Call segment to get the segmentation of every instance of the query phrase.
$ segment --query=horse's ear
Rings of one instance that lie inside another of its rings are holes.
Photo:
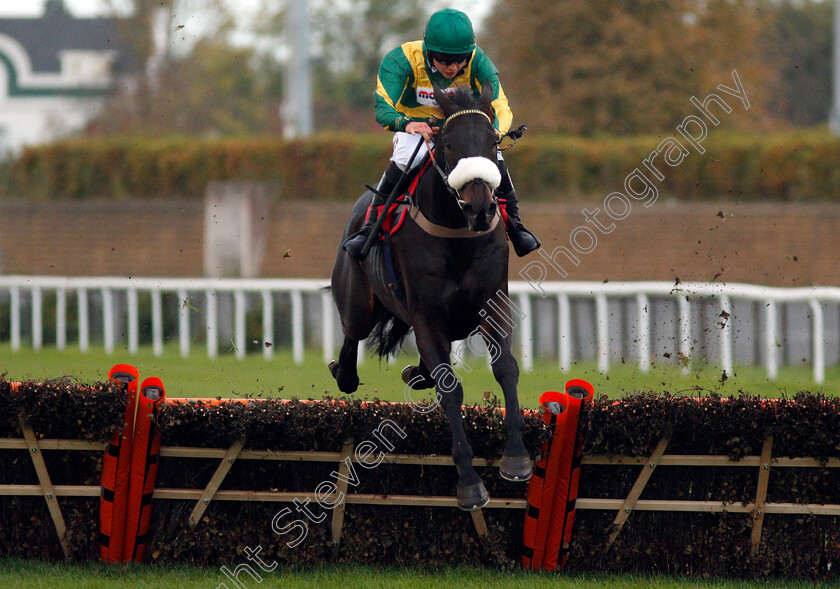
[[[457,105],[455,103],[438,85],[433,82],[432,84],[434,97],[441,109],[445,117],[450,116],[457,109]]]
[[[495,116],[492,106],[492,104],[494,89],[489,78],[482,83],[482,90],[480,98],[480,107],[492,120]]]

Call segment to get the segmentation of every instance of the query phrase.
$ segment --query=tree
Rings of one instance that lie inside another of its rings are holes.
[[[313,91],[318,126],[361,130],[378,128],[373,117],[373,97],[379,65],[386,52],[404,42],[421,38],[428,14],[428,6],[416,0],[349,0],[343,3],[329,2],[314,2],[313,34],[320,52],[314,64]]]
[[[767,113],[767,91],[775,76],[767,62],[762,37],[768,25],[769,14],[760,0],[553,0],[498,0],[481,41],[500,69],[503,83],[517,118],[542,132],[633,134],[671,131],[692,109],[688,99],[693,95],[702,99],[721,83],[732,85],[731,70],[738,70],[752,103],[749,111],[731,119],[735,125],[766,129],[773,125]]]
[[[134,90],[116,95],[90,129],[96,134],[135,133],[162,135],[174,133],[200,135],[236,135],[280,132],[277,108],[280,98],[272,81],[278,74],[267,74],[256,69],[253,49],[231,47],[222,42],[204,38],[184,57],[168,62],[157,78],[153,89],[147,79]]]
[[[270,61],[259,59],[253,48],[231,46],[225,34],[231,29],[232,21],[220,2],[215,0],[203,5],[208,14],[200,17],[201,30],[191,29],[193,19],[178,16],[186,4],[183,0],[134,0],[134,12],[123,21],[121,30],[133,44],[146,66],[145,71],[130,84],[123,86],[109,101],[103,113],[90,126],[90,133],[197,134],[230,135],[276,131],[278,127],[277,105],[280,98],[277,89],[277,67]]]
[[[770,58],[777,66],[780,76],[772,107],[779,115],[796,126],[822,124],[827,121],[831,107],[832,87],[832,28],[834,3],[829,1],[802,0],[797,2],[785,0],[775,12],[773,42],[770,52]]]

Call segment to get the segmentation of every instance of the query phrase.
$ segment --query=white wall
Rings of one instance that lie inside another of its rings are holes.
[[[67,136],[83,129],[89,120],[99,112],[103,104],[103,98],[75,98],[59,96],[9,96],[9,72],[5,63],[0,63],[0,153],[17,152],[27,145],[47,142]],[[20,90],[55,91],[56,94],[81,88],[104,92],[111,84],[110,66],[115,56],[113,52],[65,52],[62,61],[63,71],[59,73],[33,73],[29,58],[22,46],[16,40],[0,34],[0,52],[12,63]]]
[[[84,128],[87,123],[102,107],[102,99],[83,99],[56,97],[10,98],[0,95],[0,153],[19,152],[24,146],[47,142],[72,134]]]

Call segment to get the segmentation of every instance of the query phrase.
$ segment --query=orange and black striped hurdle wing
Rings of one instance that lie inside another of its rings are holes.
[[[553,571],[559,564],[561,568],[565,565],[565,561],[571,540],[580,475],[581,453],[581,436],[579,416],[583,405],[591,402],[595,388],[585,380],[574,379],[567,382],[565,388],[569,404],[565,430],[561,434],[564,440],[560,446],[561,458],[554,498],[554,508],[551,515],[551,521],[546,540],[545,556],[542,565],[543,570]]]
[[[521,564],[524,569],[531,569],[534,553],[536,546],[538,517],[542,501],[542,496],[547,464],[546,456],[548,451],[548,442],[543,443],[540,459],[535,462],[534,471],[528,485],[526,515],[523,530]]]
[[[160,434],[153,418],[165,401],[165,389],[160,379],[156,377],[144,379],[137,398],[137,414],[135,426],[130,479],[128,490],[128,503],[123,548],[123,560],[141,562],[145,553],[146,539],[151,513],[151,502],[158,468],[160,447]]]
[[[135,412],[139,373],[136,367],[125,364],[117,364],[108,372],[108,378],[112,381],[125,383],[127,392],[127,402],[122,429],[112,435],[104,455],[101,478],[100,525],[99,541],[100,547],[100,558],[107,562],[121,562],[129,479],[130,473]]]
[[[553,507],[555,485],[558,477],[559,453],[557,446],[562,437],[557,434],[565,429],[568,400],[565,392],[547,391],[540,398],[541,415],[545,423],[551,427],[553,432],[552,439],[543,444],[541,451],[542,456],[535,465],[535,472],[529,484],[528,495],[528,504],[523,535],[523,566],[532,569],[540,569],[545,553],[545,545]],[[535,478],[539,474],[543,476]]]

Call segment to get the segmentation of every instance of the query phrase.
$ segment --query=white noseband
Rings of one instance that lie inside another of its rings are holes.
[[[449,174],[447,179],[450,186],[457,191],[469,182],[475,179],[482,179],[493,191],[501,184],[501,175],[497,164],[488,158],[482,157],[468,157],[460,160],[455,167]]]

